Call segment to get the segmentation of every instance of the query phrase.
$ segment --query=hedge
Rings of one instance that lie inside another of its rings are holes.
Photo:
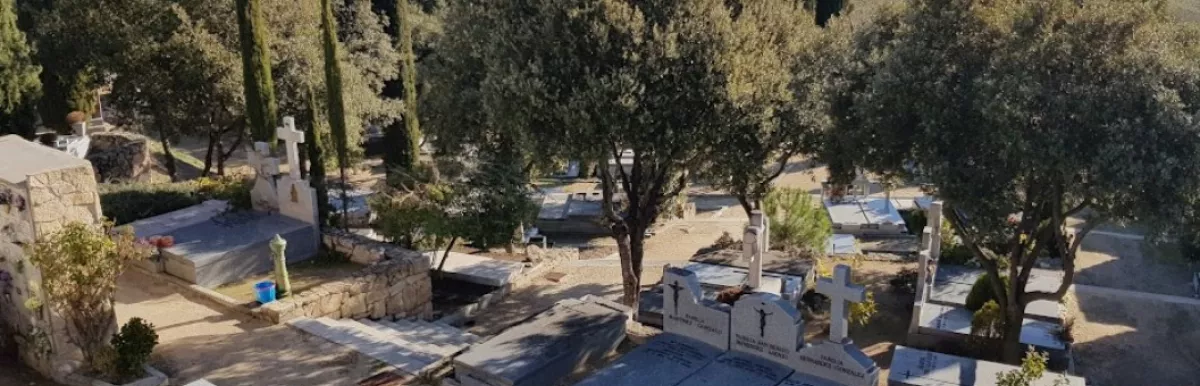
[[[227,177],[216,179],[202,178],[198,180],[174,183],[157,183],[99,184],[99,192],[103,215],[118,225],[125,224],[186,208],[211,199],[228,200],[234,209],[245,209],[250,207],[249,190],[251,186],[250,181],[238,178]]]

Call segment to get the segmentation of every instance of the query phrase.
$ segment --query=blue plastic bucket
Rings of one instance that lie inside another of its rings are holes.
[[[255,284],[255,289],[258,301],[263,304],[269,303],[276,300],[276,286],[274,282],[269,280],[267,281],[263,281]]]

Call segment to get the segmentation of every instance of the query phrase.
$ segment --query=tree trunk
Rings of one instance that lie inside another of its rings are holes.
[[[216,143],[220,141],[220,130],[215,132],[210,132],[204,162],[204,167],[201,176],[204,177],[209,177],[213,164],[214,158],[214,150],[216,147]]]
[[[163,130],[160,125],[159,134],[159,138],[163,148],[166,161],[166,167],[168,175],[170,178],[171,182],[177,182],[178,178],[177,176],[176,161],[171,150],[171,148],[164,129]]]
[[[1021,363],[1024,351],[1020,341],[1024,311],[1024,305],[1018,305],[1011,311],[1004,314],[1004,323],[1002,342],[1002,360],[1006,363],[1017,365]]]
[[[614,237],[617,241],[623,282],[623,303],[631,308],[636,313],[638,309],[640,281],[639,267],[635,267],[635,261],[631,238],[624,224],[613,226]]]
[[[437,278],[440,279],[444,278],[444,266],[449,254],[456,243],[459,237],[455,236],[451,240],[445,250],[436,270]]]
[[[277,106],[271,69],[271,57],[267,31],[268,25],[263,16],[263,8],[260,0],[236,0],[236,13],[239,30],[247,120],[249,124],[253,140],[268,143],[274,150],[277,140],[275,125],[277,121]]]
[[[225,162],[227,158],[224,155],[224,146],[223,139],[217,141],[216,146],[217,157],[216,158],[216,170],[217,175],[221,176],[225,176]]]
[[[315,96],[310,87],[308,91],[309,119],[306,144],[306,153],[311,163],[309,167],[310,183],[316,192],[318,211],[319,224],[328,225],[329,215],[330,213],[326,173],[324,158],[325,146],[318,131],[318,117]]]
[[[225,176],[225,164],[228,159],[231,158],[234,153],[244,139],[246,134],[244,127],[236,126],[234,129],[238,131],[234,141],[227,151],[218,150],[218,175]],[[218,149],[224,149],[223,139],[218,142]]]

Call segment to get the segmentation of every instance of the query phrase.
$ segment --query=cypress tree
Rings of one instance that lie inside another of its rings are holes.
[[[34,63],[33,52],[27,42],[24,34],[18,27],[14,0],[0,0],[0,127],[0,134],[14,133],[29,137],[33,135],[33,127],[27,118],[32,108],[32,101],[42,89],[39,79],[41,68]]]
[[[324,51],[325,74],[326,78],[328,113],[332,136],[337,154],[337,158],[342,186],[341,192],[342,208],[342,225],[346,224],[346,209],[348,205],[346,178],[346,169],[348,162],[347,131],[343,98],[342,75],[338,58],[338,46],[336,21],[334,17],[331,0],[321,0],[322,6],[322,36]]]
[[[391,150],[385,154],[385,162],[388,168],[397,168],[410,170],[419,163],[421,131],[417,111],[416,68],[412,37],[412,26],[409,20],[409,4],[407,0],[395,0],[395,6],[390,9],[393,13],[393,20],[396,20],[397,45],[402,57],[402,71],[401,76],[405,106],[402,122],[396,122],[388,126],[385,133],[385,140],[391,146]]]
[[[237,13],[242,53],[245,98],[246,102],[246,111],[252,139],[257,142],[267,142],[274,148],[277,139],[275,128],[277,117],[277,108],[273,86],[270,49],[267,39],[267,26],[262,14],[262,7],[259,0],[236,0]]]
[[[310,164],[308,177],[312,186],[316,191],[319,221],[320,224],[328,224],[329,209],[328,190],[326,183],[326,172],[323,160],[324,146],[321,135],[318,130],[319,125],[318,112],[315,93],[309,87],[308,94],[309,121],[306,142],[308,157]]]

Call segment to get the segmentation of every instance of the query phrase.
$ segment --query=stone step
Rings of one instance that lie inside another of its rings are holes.
[[[416,339],[418,336],[398,330],[394,328],[378,322],[362,319],[359,322],[385,334],[395,341],[403,342],[404,346],[416,351],[420,351],[442,356],[448,356],[453,355],[462,350],[463,348],[456,345],[439,344],[438,342],[431,342],[427,339]]]
[[[399,332],[413,337],[412,340],[421,342],[453,347],[461,349],[471,344],[471,341],[460,336],[461,331],[457,334],[440,331],[428,326],[421,325],[411,321],[400,320],[392,322],[383,322],[384,325],[390,327]]]
[[[473,343],[478,341],[482,338],[458,328],[452,326],[448,324],[436,321],[430,321],[418,320],[415,322],[428,324],[434,328],[456,337],[463,339],[469,343]]]
[[[286,323],[308,333],[347,347],[362,354],[380,361],[410,374],[418,374],[432,365],[441,361],[443,357],[429,353],[415,352],[401,345],[394,343],[394,339],[388,339],[385,334],[378,332],[363,324],[352,321],[338,321],[327,318],[297,318]]]

